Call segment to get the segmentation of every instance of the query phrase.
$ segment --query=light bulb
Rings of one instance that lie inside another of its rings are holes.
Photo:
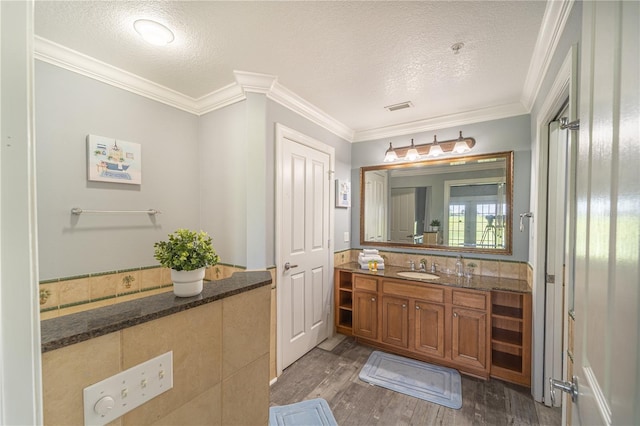
[[[414,145],[413,139],[411,139],[411,146],[409,150],[407,152],[405,156],[405,160],[409,161],[413,161],[417,160],[420,156],[417,150]]]
[[[167,45],[174,40],[174,36],[173,32],[163,25],[151,20],[141,19],[135,21],[133,25],[137,33],[146,41],[151,44],[159,46]]]

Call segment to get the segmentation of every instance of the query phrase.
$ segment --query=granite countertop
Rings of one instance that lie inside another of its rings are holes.
[[[406,272],[411,270],[406,267],[401,267],[385,265],[385,269],[372,272],[366,269],[361,269],[357,262],[352,262],[335,266],[335,268],[361,274],[417,282],[421,282],[471,289],[487,291],[495,290],[519,292],[522,293],[530,293],[531,290],[525,280],[513,279],[476,275],[469,279],[452,275],[448,275],[440,271],[434,274],[441,278],[430,280],[429,279],[421,280],[399,276],[397,272]]]
[[[267,271],[254,271],[252,272],[236,272],[229,278],[204,283],[202,293],[196,296],[184,298],[175,296],[172,292],[168,292],[78,313],[41,321],[41,351],[45,352],[57,349],[130,327],[179,312],[222,299],[267,285],[272,282],[271,274]]]

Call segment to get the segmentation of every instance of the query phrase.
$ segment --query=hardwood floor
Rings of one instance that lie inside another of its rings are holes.
[[[328,402],[339,425],[491,425],[561,425],[561,409],[552,409],[534,401],[530,394],[529,389],[497,380],[484,381],[462,375],[462,387],[463,405],[461,409],[455,410],[368,384],[359,380],[358,373],[374,349],[357,343],[351,338],[347,338],[331,351],[315,348],[286,369],[271,388],[271,405],[284,405],[315,398],[323,398]]]

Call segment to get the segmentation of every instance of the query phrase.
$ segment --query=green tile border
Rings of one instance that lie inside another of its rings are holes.
[[[89,303],[101,301],[111,299],[115,299],[116,297],[116,295],[108,295],[110,296],[106,296],[98,298],[92,299],[89,301],[88,301],[84,303]]]
[[[54,306],[52,307],[51,307],[40,309],[40,313],[50,312],[51,311],[58,310],[59,308],[58,306]]]
[[[39,282],[40,286],[42,284],[47,284],[59,282],[60,280],[56,278],[57,279],[53,279],[43,280]]]
[[[110,271],[100,272],[90,274],[90,276],[95,277],[108,275],[115,274],[118,272],[115,269],[114,271]],[[67,278],[62,278],[59,280],[67,280]]]

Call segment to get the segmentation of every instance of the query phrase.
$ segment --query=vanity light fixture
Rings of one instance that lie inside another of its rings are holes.
[[[397,160],[398,160],[398,156],[395,150],[392,146],[392,145],[391,141],[389,144],[389,148],[386,152],[385,155],[384,162],[393,162]]]
[[[462,131],[459,132],[459,137],[454,146],[453,151],[456,153],[465,153],[470,151],[471,149],[467,143],[466,142],[462,135]]]
[[[428,157],[437,157],[444,154],[444,152],[440,146],[436,138],[436,135],[434,135],[434,140],[432,145],[429,149]]]
[[[415,161],[423,157],[429,157],[433,158],[448,154],[457,154],[469,152],[475,145],[475,138],[463,137],[460,130],[459,138],[440,142],[435,135],[433,142],[422,144],[415,144],[413,139],[411,139],[411,145],[397,148],[393,147],[390,141],[389,146],[385,153],[384,162],[392,162],[400,160]]]
[[[415,147],[413,138],[412,140],[411,138],[411,145],[405,156],[405,160],[410,161],[414,161],[418,159],[419,159],[420,155]]]
[[[165,26],[155,21],[144,19],[140,19],[135,21],[133,25],[136,32],[146,41],[151,44],[158,46],[163,46],[172,42],[175,38],[173,32]]]

